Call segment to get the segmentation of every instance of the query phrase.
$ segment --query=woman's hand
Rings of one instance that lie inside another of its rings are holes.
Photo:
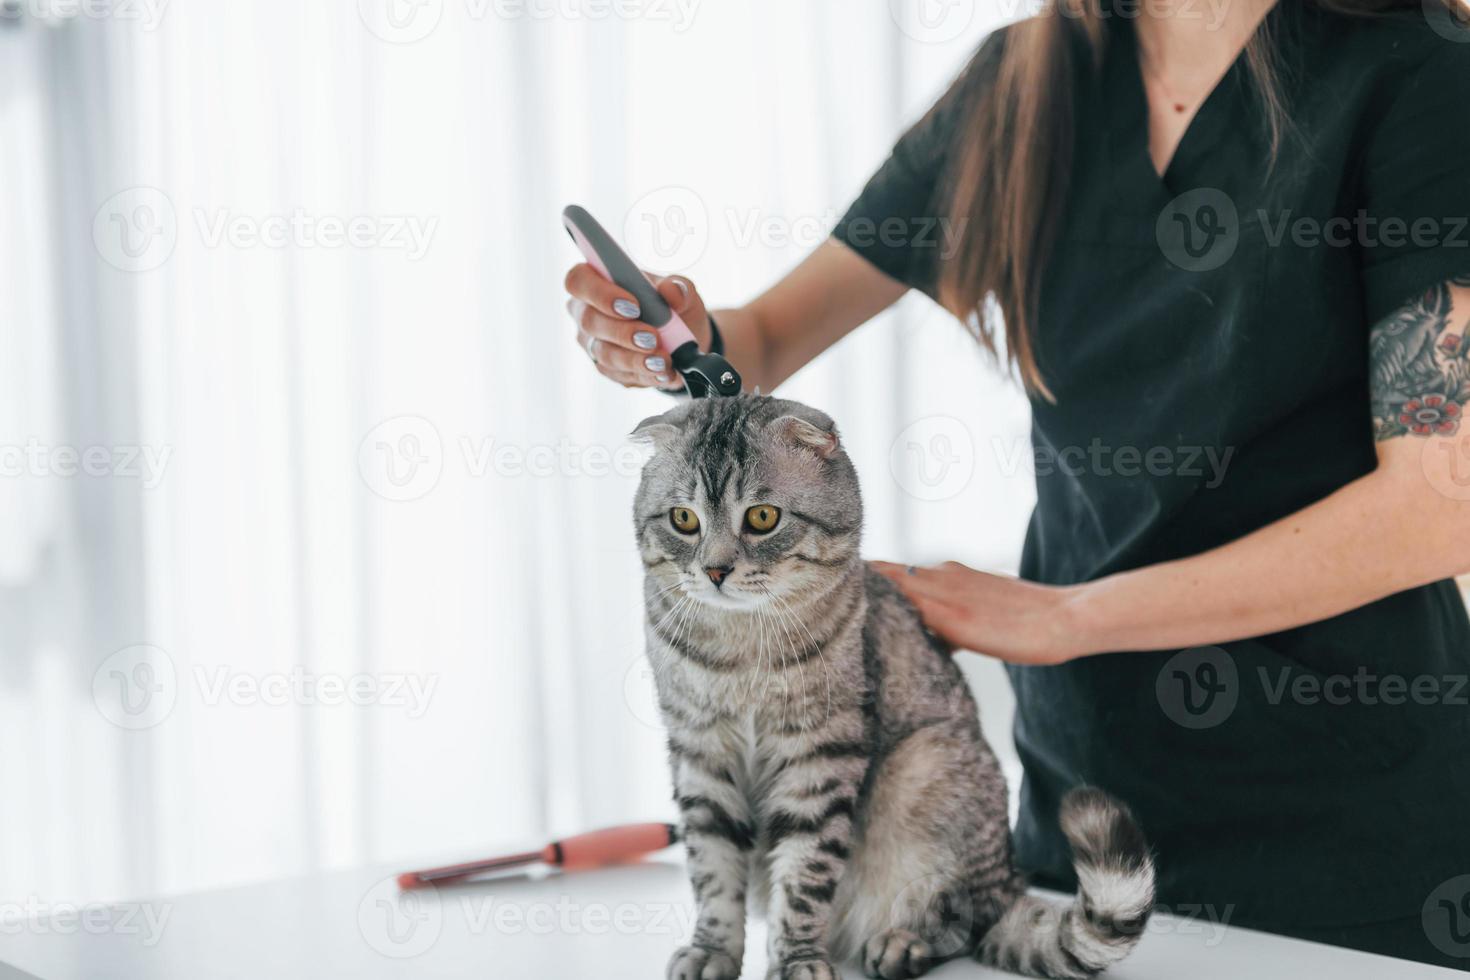
[[[639,320],[641,312],[633,295],[603,278],[587,263],[571,268],[564,283],[570,296],[566,308],[577,326],[576,341],[603,375],[627,387],[656,387],[668,390],[681,390],[684,382],[670,364],[670,352],[662,347],[658,330]],[[711,333],[707,308],[692,283],[680,276],[660,278],[649,276],[664,299],[689,327],[703,349],[708,349]]]
[[[916,606],[929,629],[954,646],[1019,664],[1046,665],[1063,663],[1087,653],[1070,621],[1070,589],[1036,584],[1009,577],[980,572],[953,561],[931,567],[906,566],[874,561],[872,567],[895,583]]]

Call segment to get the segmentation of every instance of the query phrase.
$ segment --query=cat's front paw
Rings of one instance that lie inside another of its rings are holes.
[[[926,973],[932,961],[932,948],[916,934],[907,930],[893,929],[874,937],[866,943],[862,959],[865,975],[886,980],[908,980]]]
[[[801,959],[782,963],[770,969],[767,974],[767,980],[839,980],[839,973],[830,962],[824,959]]]
[[[667,980],[735,980],[739,977],[741,964],[725,952],[696,946],[685,946],[676,951],[669,964],[667,972]]]

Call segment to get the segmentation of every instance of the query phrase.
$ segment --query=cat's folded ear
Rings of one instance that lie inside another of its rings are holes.
[[[650,446],[656,450],[662,449],[681,433],[690,403],[686,403],[661,415],[644,419],[631,432],[629,438],[634,444]]]
[[[802,415],[790,414],[779,416],[769,424],[768,429],[777,439],[795,447],[812,450],[823,459],[832,458],[841,448],[835,423],[830,417],[814,409],[805,408]]]

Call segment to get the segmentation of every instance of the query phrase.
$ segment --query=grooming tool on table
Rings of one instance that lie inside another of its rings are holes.
[[[459,880],[489,872],[542,863],[568,870],[577,870],[631,860],[670,846],[679,840],[676,826],[663,823],[644,823],[607,828],[554,841],[542,849],[482,860],[404,873],[397,878],[400,888],[409,889]]]
[[[605,278],[631,293],[638,301],[642,321],[658,330],[663,345],[671,354],[672,365],[682,375],[691,397],[734,396],[741,392],[741,377],[725,358],[716,353],[703,353],[688,327],[616,242],[583,207],[571,205],[564,210],[562,218],[564,226],[591,266]]]

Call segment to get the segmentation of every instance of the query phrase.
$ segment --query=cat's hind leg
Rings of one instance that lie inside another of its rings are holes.
[[[984,934],[1012,902],[1021,885],[1012,868],[1005,784],[998,766],[969,722],[948,722],[923,728],[904,739],[880,761],[862,808],[856,845],[836,897],[830,943],[835,959],[859,961],[868,976],[896,980],[920,976],[936,963],[970,953]]]

